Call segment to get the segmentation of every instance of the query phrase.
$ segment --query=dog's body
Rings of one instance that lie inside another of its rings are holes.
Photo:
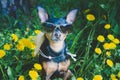
[[[70,78],[71,73],[69,69],[70,61],[70,55],[68,54],[69,52],[67,48],[67,47],[65,39],[68,33],[69,28],[70,28],[69,26],[74,22],[77,11],[78,10],[73,10],[67,15],[66,19],[64,18],[49,18],[48,15],[44,9],[40,7],[38,7],[38,12],[41,22],[42,23],[44,28],[47,28],[45,33],[40,33],[37,37],[36,41],[36,45],[35,56],[40,50],[40,62],[41,62],[46,74],[46,80],[49,80],[51,77],[55,72],[59,72],[59,75],[63,74],[62,75],[64,76],[64,80],[68,80],[68,78]]]

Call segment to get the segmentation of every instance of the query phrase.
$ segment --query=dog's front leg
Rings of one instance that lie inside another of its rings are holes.
[[[64,73],[64,80],[70,80],[71,75],[71,71],[69,69],[68,71]]]
[[[69,59],[65,61],[59,63],[59,68],[58,69],[59,71],[63,71],[64,73],[64,80],[68,80],[69,79],[71,75],[71,71],[68,69],[70,64],[70,60]]]
[[[46,74],[46,80],[50,80],[50,78],[53,74],[55,72],[53,72],[49,74]]]
[[[50,78],[57,69],[58,68],[58,64],[52,61],[48,61],[50,62],[43,62],[43,67],[46,73],[46,80],[50,80]]]

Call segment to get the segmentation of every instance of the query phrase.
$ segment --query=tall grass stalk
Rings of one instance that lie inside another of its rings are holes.
[[[92,63],[92,59],[90,62],[89,56],[90,58],[89,54],[90,56],[91,44],[93,40],[95,31],[93,27],[90,31],[89,35],[87,40],[85,53],[84,60],[84,61],[80,69],[79,74],[80,75],[82,75],[83,71],[85,72],[89,67]]]
[[[73,53],[75,49],[77,43],[85,29],[87,29],[89,27],[90,23],[89,21],[84,28],[78,33],[74,40],[70,49],[71,52]]]
[[[2,73],[4,80],[8,80],[5,78],[5,76],[2,66],[0,64],[0,69]]]
[[[77,42],[81,36],[81,35],[84,31],[84,30],[90,26],[91,26],[91,29],[88,36],[86,44],[85,53],[84,51],[85,54],[83,60],[83,65],[82,63],[80,70],[79,68],[78,74],[79,76],[83,75],[82,76],[86,76],[84,75],[85,74],[87,74],[85,72],[89,72],[87,70],[89,69],[92,64],[94,60],[92,55],[93,55],[92,53],[90,57],[90,52],[92,45],[91,44],[93,41],[95,33],[96,26],[100,20],[99,20],[94,24],[90,23],[90,22],[86,25],[84,29],[81,29],[83,30],[79,32],[77,36],[77,38],[75,38],[74,42],[76,42],[77,44],[76,40]],[[76,47],[74,45],[76,44],[74,43],[73,46]],[[83,74],[83,72],[85,73]]]

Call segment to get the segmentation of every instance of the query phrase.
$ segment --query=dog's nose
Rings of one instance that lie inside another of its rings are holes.
[[[56,37],[60,37],[62,35],[58,32],[54,32],[56,33],[54,34]]]

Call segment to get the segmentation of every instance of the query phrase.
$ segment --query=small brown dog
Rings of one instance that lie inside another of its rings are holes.
[[[71,10],[67,15],[65,18],[53,18],[49,17],[47,13],[44,8],[40,7],[38,7],[38,14],[42,24],[45,32],[44,33],[40,33],[37,37],[35,42],[36,42],[35,56],[39,51],[40,53],[40,58],[39,56],[40,62],[41,64],[42,62],[42,65],[45,71],[46,75],[46,80],[49,80],[53,74],[58,73],[60,74],[58,75],[63,75],[63,79],[66,80],[68,80],[69,79],[71,75],[71,71],[69,69],[70,62],[70,58],[71,54],[70,54],[66,44],[66,41],[65,40],[67,35],[71,29],[72,28],[71,26],[75,20],[76,15],[77,13],[77,9]]]

